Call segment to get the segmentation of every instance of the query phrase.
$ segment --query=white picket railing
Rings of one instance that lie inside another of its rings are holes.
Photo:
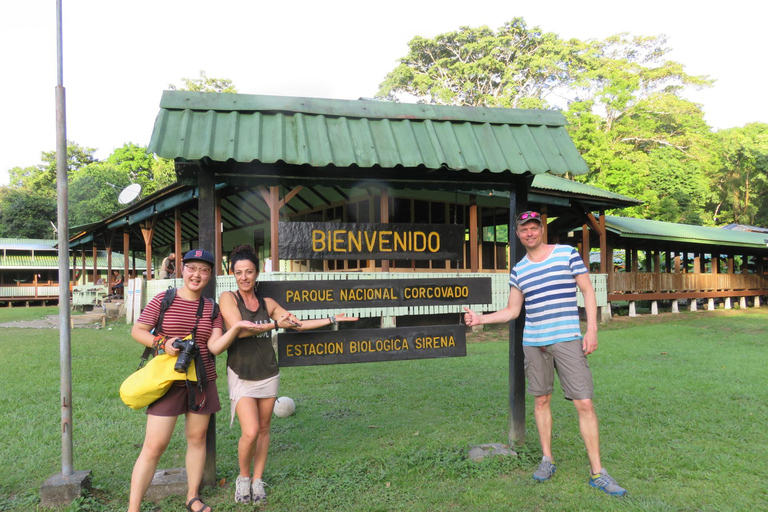
[[[506,306],[509,294],[509,277],[505,274],[473,273],[422,273],[400,272],[378,273],[348,272],[272,272],[259,274],[259,281],[293,281],[381,279],[391,280],[395,279],[426,280],[453,278],[490,278],[492,285],[491,303],[477,304],[396,307],[346,308],[342,311],[325,309],[309,310],[302,310],[299,316],[306,319],[322,318],[342,312],[349,316],[356,316],[362,318],[462,313],[464,305],[478,311],[495,311]],[[183,279],[150,280],[145,284],[147,300],[171,287],[183,286]],[[589,274],[596,293],[598,306],[607,305],[607,276],[603,274]],[[233,291],[237,289],[235,277],[231,275],[216,276],[216,298],[226,291]],[[583,306],[583,297],[579,291],[578,296],[579,306]]]

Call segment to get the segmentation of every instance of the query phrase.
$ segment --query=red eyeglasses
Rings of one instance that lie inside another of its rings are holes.
[[[531,211],[527,211],[522,213],[517,217],[517,222],[529,219],[540,218],[540,214],[536,212]]]

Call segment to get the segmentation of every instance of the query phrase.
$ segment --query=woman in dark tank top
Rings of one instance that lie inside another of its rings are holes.
[[[259,260],[251,246],[243,245],[234,248],[230,256],[230,270],[234,275],[239,289],[235,292],[223,292],[219,300],[221,312],[226,328],[238,330],[227,350],[228,381],[232,406],[232,415],[237,414],[242,431],[238,446],[238,459],[240,471],[235,487],[235,501],[239,503],[259,503],[266,500],[262,478],[266,462],[270,438],[270,424],[279,385],[279,369],[271,339],[273,330],[280,328],[284,329],[309,330],[358,319],[341,314],[321,319],[300,321],[271,298],[259,296],[257,292]],[[252,323],[245,327],[243,320]]]

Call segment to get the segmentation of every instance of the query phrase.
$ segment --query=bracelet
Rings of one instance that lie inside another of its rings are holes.
[[[337,320],[335,316],[329,316],[328,318],[330,322],[329,326],[330,325],[335,325],[337,324]]]
[[[161,334],[154,337],[152,347],[153,352],[156,356],[160,350],[164,350],[164,346],[167,340],[168,340],[167,336]]]

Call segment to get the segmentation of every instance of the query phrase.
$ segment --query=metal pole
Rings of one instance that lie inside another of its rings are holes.
[[[71,350],[70,309],[69,279],[68,212],[68,194],[65,89],[63,85],[62,8],[62,0],[57,0],[57,75],[56,98],[56,133],[57,195],[58,249],[59,313],[60,346],[61,396],[62,467],[62,475],[70,477],[73,473],[72,400]]]

